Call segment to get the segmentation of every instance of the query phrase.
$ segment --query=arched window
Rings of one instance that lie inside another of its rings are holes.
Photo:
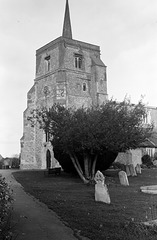
[[[83,83],[83,91],[86,91],[87,90],[87,86],[86,83]]]
[[[49,169],[51,168],[51,155],[50,150],[47,150],[46,155],[46,168]]]
[[[75,62],[75,68],[81,69],[82,68],[82,64],[83,56],[79,54],[75,54],[74,58]]]
[[[45,57],[46,67],[46,71],[50,71],[50,56],[46,56],[48,57]]]

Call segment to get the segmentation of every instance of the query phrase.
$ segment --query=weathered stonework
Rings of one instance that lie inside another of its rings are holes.
[[[142,153],[141,149],[137,149],[139,148],[135,149],[131,149],[125,152],[119,152],[117,157],[115,161],[116,162],[118,162],[125,165],[129,165],[133,164],[134,167],[136,167],[138,163],[140,166],[142,163],[141,159],[142,157]]]
[[[74,106],[76,107],[97,105],[107,101],[107,90],[106,67],[100,58],[100,47],[92,44],[86,43],[72,39],[71,26],[69,26],[70,18],[68,11],[68,0],[66,6],[65,18],[63,36],[60,37],[42,47],[36,51],[36,75],[33,86],[27,94],[27,108],[24,113],[24,131],[23,136],[21,139],[21,168],[25,169],[29,168],[46,169],[49,163],[51,168],[56,162],[53,153],[53,148],[50,144],[46,142],[46,138],[44,132],[35,126],[33,129],[27,119],[32,109],[43,106],[51,107],[55,103],[59,103],[67,107]],[[48,164],[49,153],[51,160]]]

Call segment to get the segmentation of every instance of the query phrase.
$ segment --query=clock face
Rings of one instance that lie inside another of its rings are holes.
[[[56,98],[59,99],[65,99],[66,97],[66,88],[65,84],[57,84],[56,93]]]

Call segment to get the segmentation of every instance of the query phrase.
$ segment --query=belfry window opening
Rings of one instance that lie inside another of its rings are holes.
[[[45,135],[46,139],[46,142],[49,142],[50,138],[50,135],[48,130]]]
[[[75,68],[77,68],[81,69],[82,67],[82,62],[83,58],[82,55],[78,54],[75,54]]]
[[[87,86],[86,83],[83,83],[83,91],[86,91],[87,90]]]
[[[45,57],[46,65],[46,70],[49,71],[50,71],[50,56],[46,56],[48,57]]]

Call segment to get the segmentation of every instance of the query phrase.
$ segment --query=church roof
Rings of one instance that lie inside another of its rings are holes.
[[[139,147],[146,148],[155,148],[156,147],[154,143],[148,139],[147,139],[139,145],[141,146]]]
[[[31,94],[35,92],[35,85],[31,86],[33,87],[28,91],[28,94]]]
[[[68,0],[66,0],[65,17],[64,15],[64,19],[63,30],[62,36],[65,38],[73,39],[72,38],[72,34],[71,23],[70,18],[69,5]]]
[[[96,45],[80,41],[79,40],[69,39],[65,37],[59,37],[43,46],[40,48],[36,50],[36,53],[37,55],[46,50],[52,47],[53,46],[57,45],[61,42],[64,41],[65,44],[69,45],[78,46],[78,48],[89,49],[100,52],[100,47]]]
[[[153,143],[155,146],[156,148],[157,146],[157,133],[155,132],[154,132],[149,139],[152,143],[153,141]]]
[[[153,132],[155,133],[152,133],[151,137],[148,138],[139,146],[144,147],[153,148],[157,148],[157,133]]]
[[[96,65],[104,67],[105,65],[100,58],[93,55],[91,57],[92,61],[92,65]]]

